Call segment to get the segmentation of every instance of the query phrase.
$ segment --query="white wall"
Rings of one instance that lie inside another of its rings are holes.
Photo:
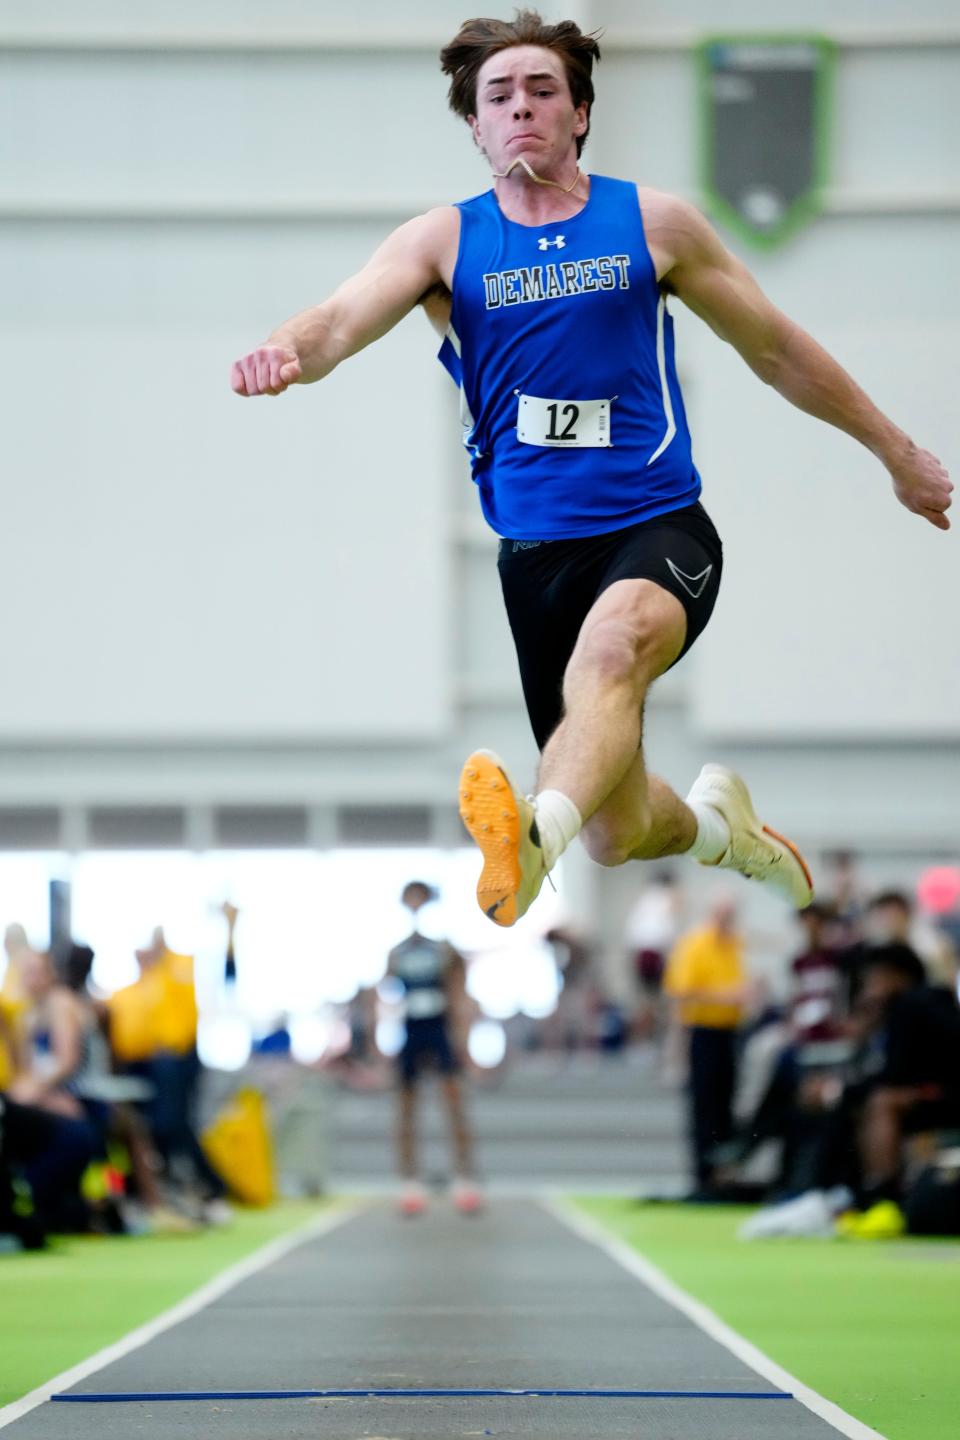
[[[960,609],[956,543],[895,504],[886,473],[873,456],[841,434],[815,423],[760,386],[741,360],[677,304],[680,367],[687,378],[695,456],[704,481],[704,499],[725,540],[726,568],[717,613],[693,671],[693,722],[709,737],[956,736],[960,731],[960,631],[945,618]],[[960,329],[960,154],[948,136],[960,133],[960,50],[954,48],[842,50],[837,64],[835,142],[828,213],[773,253],[752,251],[743,240],[726,236],[773,300],[840,360],[895,422],[948,462],[960,452],[960,430],[953,398],[953,358]],[[684,54],[615,54],[609,69],[603,61],[594,134],[605,165],[662,187],[697,194],[695,91],[689,58]]]
[[[208,56],[12,52],[0,56],[0,131],[8,138],[0,169],[0,200],[9,217],[0,236],[0,267],[18,281],[3,292],[3,332],[17,339],[0,354],[0,387],[14,400],[0,442],[8,485],[6,588],[29,599],[29,622],[0,625],[0,669],[19,678],[0,709],[0,733],[10,738],[430,738],[451,723],[442,469],[433,440],[441,425],[441,375],[428,326],[417,315],[318,391],[298,390],[279,403],[242,404],[228,389],[228,364],[289,314],[324,296],[373,250],[393,223],[367,211],[384,196],[362,162],[327,166],[324,135],[355,94],[377,91],[376,66],[339,65]],[[271,214],[279,198],[308,200],[320,170],[353,217],[293,220]]]

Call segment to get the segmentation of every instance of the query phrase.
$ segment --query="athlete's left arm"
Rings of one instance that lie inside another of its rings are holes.
[[[921,449],[873,404],[849,374],[810,336],[771,303],[746,267],[726,249],[713,229],[696,208],[677,198],[659,195],[643,204],[645,222],[662,288],[676,295],[723,339],[733,345],[758,376],[797,407],[853,436],[875,454],[889,471],[896,496],[905,507],[944,531],[951,527],[946,515],[953,487],[941,462],[931,453]]]

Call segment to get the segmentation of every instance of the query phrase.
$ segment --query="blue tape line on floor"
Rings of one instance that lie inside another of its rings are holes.
[[[752,1392],[604,1389],[357,1389],[253,1391],[193,1391],[171,1392],[71,1393],[54,1394],[49,1398],[54,1402],[97,1403],[188,1401],[273,1400],[299,1398],[518,1398],[637,1399],[788,1400],[795,1398],[789,1392]]]

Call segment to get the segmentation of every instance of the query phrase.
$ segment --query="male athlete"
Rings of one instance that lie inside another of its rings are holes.
[[[293,318],[232,367],[232,386],[240,395],[279,394],[292,383],[312,383],[393,327],[419,302],[446,338],[440,355],[462,387],[465,435],[485,517],[501,538],[499,568],[531,725],[542,752],[538,794],[526,800],[494,753],[479,750],[465,763],[460,786],[461,817],[484,855],[477,901],[495,923],[510,926],[528,909],[552,866],[579,831],[592,858],[605,865],[682,853],[768,883],[801,909],[813,899],[810,872],[795,846],[758,821],[744,780],[721,765],[706,765],[684,801],[644,767],[640,728],[646,691],[692,646],[714,609],[722,565],[721,541],[699,501],[700,485],[676,373],[667,296],[677,295],[792,404],[860,440],[888,469],[898,501],[944,531],[952,486],[942,465],[893,424],[819,345],[773,306],[695,208],[674,196],[579,170],[579,157],[589,129],[597,42],[572,22],[546,26],[534,11],[520,11],[514,21],[471,19],[440,55],[454,111],[465,118],[494,175],[494,187],[473,199],[429,211],[395,230],[363,269],[322,304]]]
[[[455,1207],[463,1214],[475,1214],[482,1206],[482,1195],[473,1177],[473,1133],[466,1114],[461,1083],[458,1039],[464,1027],[465,969],[463,957],[446,941],[428,938],[420,932],[418,912],[437,897],[435,889],[421,881],[411,881],[405,886],[400,900],[411,912],[412,932],[389,952],[388,973],[401,983],[404,991],[405,1040],[398,1057],[399,1093],[397,1116],[397,1152],[403,1184],[400,1200],[401,1213],[412,1216],[422,1214],[428,1206],[427,1192],[420,1181],[417,1157],[416,1117],[419,1083],[425,1070],[435,1069],[441,1077],[441,1094],[448,1117],[455,1172],[451,1193]]]

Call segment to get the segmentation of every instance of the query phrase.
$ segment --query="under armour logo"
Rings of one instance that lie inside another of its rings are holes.
[[[545,237],[540,237],[538,241],[538,245],[541,252],[553,247],[560,249],[565,247],[565,237],[559,234],[555,239],[550,240]]]
[[[688,575],[682,571],[678,567],[669,557],[665,557],[667,565],[674,576],[684,589],[694,598],[699,598],[705,587],[713,568],[713,564],[708,564],[702,571],[695,575]]]

